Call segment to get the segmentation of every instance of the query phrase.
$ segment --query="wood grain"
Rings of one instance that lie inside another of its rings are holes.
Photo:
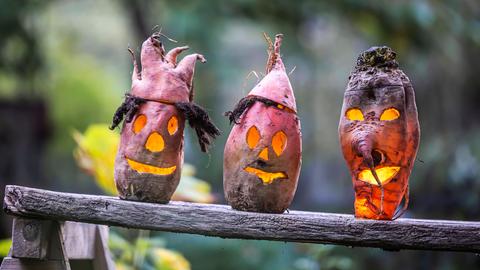
[[[4,209],[7,213],[19,216],[57,220],[65,220],[151,230],[196,234],[226,238],[252,239],[331,244],[350,246],[375,247],[389,250],[416,249],[472,252],[480,253],[480,222],[449,221],[441,220],[400,219],[392,221],[359,220],[350,215],[312,212],[294,211],[283,214],[266,214],[236,211],[225,205],[172,202],[166,205],[127,201],[112,197],[65,193],[15,186],[6,186],[4,202]]]
[[[5,270],[66,270],[64,262],[60,261],[50,260],[44,260],[24,259],[20,259],[7,257],[3,259],[1,264],[0,269]]]

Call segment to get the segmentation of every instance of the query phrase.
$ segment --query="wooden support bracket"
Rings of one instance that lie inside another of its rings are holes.
[[[109,253],[107,244],[108,232],[108,227],[104,226],[66,221],[62,222],[20,217],[16,217],[13,224],[12,241],[12,247],[10,252],[10,256],[5,258],[0,267],[1,270],[43,270],[47,269],[70,270],[113,270],[114,266]]]

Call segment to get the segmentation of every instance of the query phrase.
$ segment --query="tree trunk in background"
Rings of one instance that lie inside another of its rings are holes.
[[[4,196],[5,184],[15,184],[24,185],[32,187],[45,187],[45,178],[42,165],[45,147],[49,133],[46,106],[43,101],[23,100],[0,100],[0,189],[2,201]],[[0,224],[0,238],[10,237],[12,220],[6,215],[1,215]]]

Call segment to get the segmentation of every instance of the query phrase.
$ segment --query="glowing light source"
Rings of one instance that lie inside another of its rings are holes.
[[[346,111],[346,117],[348,120],[355,121],[363,121],[364,119],[364,118],[363,114],[361,110],[357,108],[352,108]]]
[[[400,168],[400,167],[395,166],[393,167],[384,167],[376,169],[375,170],[376,173],[381,183],[384,185],[394,178],[394,176],[399,172]],[[358,178],[359,180],[370,183],[370,184],[379,186],[373,175],[370,169],[364,169],[359,173]]]

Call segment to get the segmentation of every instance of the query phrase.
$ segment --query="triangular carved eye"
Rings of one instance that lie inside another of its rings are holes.
[[[177,132],[178,128],[178,120],[176,116],[172,116],[169,120],[167,124],[168,133],[171,135],[173,135]]]
[[[382,114],[381,115],[380,120],[385,121],[389,121],[394,120],[400,117],[400,113],[397,109],[393,108],[389,108],[389,109],[384,110]]]
[[[246,142],[250,149],[252,149],[256,147],[261,137],[260,133],[256,126],[252,125],[247,132],[246,137]]]
[[[132,126],[133,132],[136,134],[138,134],[143,128],[146,124],[147,122],[147,118],[145,115],[141,114],[137,116]]]
[[[363,114],[361,110],[357,108],[350,108],[352,109],[348,109],[345,114],[346,118],[351,121],[363,121],[364,119],[364,118]]]
[[[278,131],[272,138],[272,147],[277,156],[280,156],[283,152],[285,149],[287,145],[287,138],[286,134],[282,131]]]

